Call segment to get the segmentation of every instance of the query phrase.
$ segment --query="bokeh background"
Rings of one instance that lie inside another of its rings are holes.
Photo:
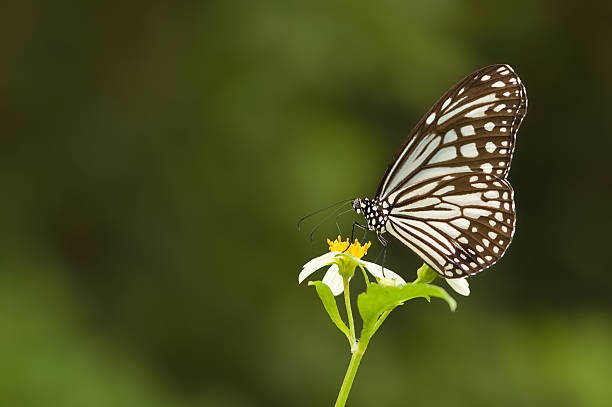
[[[350,406],[608,406],[612,401],[612,256],[610,248],[612,112],[612,7],[609,2],[489,2],[440,0],[425,2],[290,1],[218,2],[21,2],[3,8],[1,19],[0,109],[3,118],[0,139],[0,406],[332,406],[350,358],[344,338],[329,322],[313,289],[296,284],[301,264],[326,250],[325,238],[338,234],[333,221],[326,222],[309,242],[308,233],[321,217],[313,218],[300,233],[295,229],[298,217],[338,200],[372,195],[390,158],[419,118],[444,91],[467,74],[483,66],[503,62],[513,65],[528,89],[529,110],[520,132],[510,179],[517,193],[518,229],[512,246],[501,263],[471,280],[472,296],[460,300],[455,314],[441,301],[415,301],[392,314],[366,354],[349,401]],[[393,241],[388,266],[410,279],[421,261],[405,247]],[[339,224],[347,230],[353,219],[348,214]],[[375,241],[368,257],[372,260],[380,248]]]

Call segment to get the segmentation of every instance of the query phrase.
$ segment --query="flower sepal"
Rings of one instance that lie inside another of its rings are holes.
[[[423,264],[417,271],[417,279],[413,282],[418,283],[428,284],[434,281],[438,276],[438,274],[430,267],[425,263],[423,263]]]
[[[339,268],[338,272],[341,277],[350,279],[354,275],[356,268],[361,266],[360,260],[353,256],[347,253],[338,253],[335,258],[335,261]]]
[[[417,278],[413,283],[421,283],[428,284],[433,282],[440,275],[425,263],[417,270]],[[462,278],[443,278],[453,290],[459,294],[465,296],[469,296],[470,292],[469,284],[466,277]]]

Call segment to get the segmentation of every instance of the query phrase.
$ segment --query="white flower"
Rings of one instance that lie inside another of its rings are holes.
[[[466,278],[456,278],[454,279],[445,279],[450,287],[459,294],[465,296],[469,296],[470,292],[469,284]]]
[[[299,284],[316,271],[326,266],[330,266],[321,282],[329,286],[334,296],[341,294],[344,290],[343,279],[339,272],[339,268],[338,264],[349,263],[351,267],[362,267],[378,279],[384,279],[384,283],[388,285],[405,285],[406,283],[400,276],[388,269],[384,269],[378,264],[359,259],[367,252],[368,244],[361,246],[357,240],[346,249],[348,245],[348,241],[342,242],[339,237],[335,242],[328,241],[331,251],[311,260],[304,265],[298,277]],[[346,250],[346,252],[339,251],[339,249]]]
[[[343,242],[339,235],[336,241],[327,240],[331,251],[307,262],[303,267],[298,277],[298,282],[301,283],[316,271],[326,266],[330,266],[322,280],[331,290],[334,296],[341,294],[344,290],[343,278],[339,272],[339,265],[352,268],[359,267],[364,269],[377,278],[379,284],[386,286],[401,286],[406,284],[406,281],[396,273],[388,269],[384,269],[378,264],[362,260],[361,259],[366,253],[371,244],[370,241],[362,246],[356,239],[354,243],[349,244],[348,239]],[[445,279],[450,287],[460,295],[467,296],[470,294],[469,284],[466,278],[457,278],[453,279]],[[432,269],[424,264],[426,271],[430,276],[425,278],[425,282],[433,281],[438,274]]]

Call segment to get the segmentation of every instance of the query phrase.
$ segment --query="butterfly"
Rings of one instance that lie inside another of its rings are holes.
[[[516,218],[513,189],[507,179],[515,146],[516,135],[527,109],[526,89],[510,65],[500,64],[485,67],[467,76],[444,94],[418,123],[392,160],[379,184],[375,197],[351,200],[353,209],[366,217],[367,225],[356,225],[375,232],[385,247],[387,242],[381,235],[387,232],[410,248],[438,273],[446,278],[460,278],[480,272],[497,262],[506,251],[514,235]]]

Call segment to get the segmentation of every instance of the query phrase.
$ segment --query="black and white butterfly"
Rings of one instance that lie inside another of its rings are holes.
[[[431,267],[445,278],[465,277],[488,268],[501,258],[511,242],[515,229],[515,210],[513,190],[506,178],[509,171],[518,129],[526,113],[527,105],[526,89],[510,65],[501,64],[485,67],[467,76],[440,98],[415,127],[386,170],[374,199],[353,199],[352,204],[354,210],[365,215],[368,225],[363,227],[376,232],[380,240],[385,244],[382,234],[388,232],[414,251]]]

